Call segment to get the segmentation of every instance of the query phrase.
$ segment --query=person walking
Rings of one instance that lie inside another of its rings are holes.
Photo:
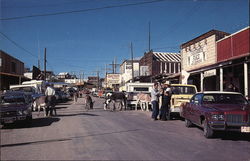
[[[153,88],[151,92],[151,102],[153,111],[152,112],[152,119],[157,120],[159,119],[157,119],[159,112],[159,101],[160,91],[158,90],[158,86],[159,88],[157,81],[155,84],[154,82]]]
[[[53,110],[55,113],[55,115],[57,115],[55,107],[56,98],[55,95],[55,89],[54,89],[52,84],[51,87],[48,83],[47,86],[45,93],[47,106],[46,111],[46,116],[50,116],[53,115]]]
[[[75,103],[76,105],[78,98],[78,92],[76,90],[73,94],[74,105]]]

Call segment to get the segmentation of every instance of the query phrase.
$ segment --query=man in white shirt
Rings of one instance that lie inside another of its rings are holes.
[[[56,116],[55,102],[56,104],[55,89],[54,89],[52,84],[51,87],[48,83],[47,86],[45,93],[46,98],[47,102],[46,115],[49,116],[47,115],[52,115],[53,113],[53,109],[54,111]]]
[[[159,119],[157,119],[159,112],[159,101],[160,91],[158,89],[158,83],[154,83],[153,90],[152,88],[151,95],[151,102],[153,111],[152,112],[152,119],[157,120]]]

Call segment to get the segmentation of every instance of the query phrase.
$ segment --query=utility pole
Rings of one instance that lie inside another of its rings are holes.
[[[148,39],[149,37],[148,41],[149,49],[148,49],[150,53],[151,49],[151,30],[150,32],[151,28],[150,29],[151,25],[151,22],[149,22],[149,28]]]
[[[105,64],[105,87],[107,90],[107,64]]]
[[[131,41],[131,47],[130,45],[131,49],[131,60],[132,74],[132,82],[134,82],[134,70],[133,57],[133,45]]]
[[[112,64],[108,64],[112,66],[113,75],[114,74],[116,74],[116,66],[120,65],[118,64],[116,64],[116,58],[115,56],[114,61],[112,61]]]
[[[46,57],[46,49],[45,47],[44,54],[44,79],[46,82],[46,60],[47,62]]]

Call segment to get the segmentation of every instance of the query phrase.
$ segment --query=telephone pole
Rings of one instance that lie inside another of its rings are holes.
[[[120,65],[118,64],[116,64],[116,58],[115,56],[114,61],[112,61],[112,64],[108,64],[112,66],[113,75],[114,74],[116,74],[116,66]]]
[[[132,82],[134,82],[134,70],[133,57],[133,45],[131,41],[131,47],[130,45],[131,49],[131,60],[132,74]]]
[[[46,49],[45,47],[44,54],[44,79],[46,82],[46,60],[47,62],[46,57]]]
[[[148,49],[150,53],[151,49],[151,22],[149,22],[149,26],[148,37],[148,44],[149,46],[148,47],[150,48]]]

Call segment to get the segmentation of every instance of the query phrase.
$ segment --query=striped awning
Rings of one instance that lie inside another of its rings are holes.
[[[154,56],[155,57],[157,61],[166,62],[180,62],[181,60],[181,54],[177,53],[167,53],[157,52],[153,52]]]

